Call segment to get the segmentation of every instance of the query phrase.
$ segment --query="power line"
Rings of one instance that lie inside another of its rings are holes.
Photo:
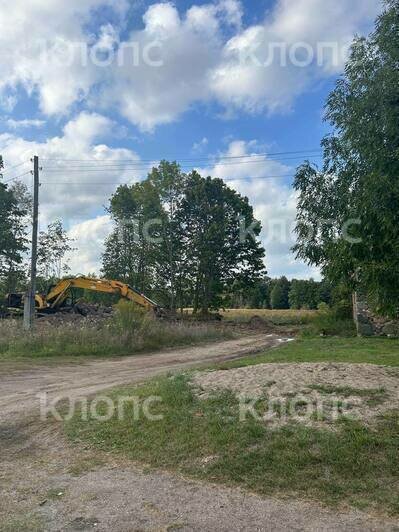
[[[25,161],[16,165],[7,167],[3,170],[0,173],[0,174],[4,174],[10,172],[10,171],[26,164],[28,164],[29,161]]]
[[[5,184],[6,184],[16,180],[28,174],[32,174],[32,171],[30,170],[24,173],[7,180],[2,183]]]
[[[91,164],[85,165],[70,164],[63,166],[47,166],[44,168],[48,171],[57,171],[61,172],[66,170],[93,171],[119,169],[147,169],[151,166],[146,163],[108,163],[102,164],[95,165]],[[280,162],[282,165],[284,161],[303,159],[305,157],[291,157],[280,160],[276,159],[268,159],[263,157],[259,159],[252,158],[251,160],[244,160],[225,162],[221,160],[211,162],[211,164],[215,166],[220,165],[228,166],[233,165],[262,163],[270,161]],[[180,165],[180,168],[190,168],[201,165],[197,164],[193,163],[189,165],[188,164]],[[322,156],[316,155],[311,158],[319,158]]]
[[[322,150],[320,149],[279,152],[267,153],[268,152],[249,155],[233,156],[219,156],[197,157],[182,159],[174,157],[168,158],[170,160],[174,160],[182,162],[203,161],[208,161],[214,159],[221,160],[238,159],[254,157],[267,157],[267,158],[286,155],[294,155],[305,154],[322,153]],[[117,162],[118,163],[138,163],[136,164],[146,163],[151,164],[157,161],[164,160],[167,158],[158,158],[137,160],[133,159],[108,160],[89,159],[91,158],[81,159],[51,158],[44,158],[40,161],[79,162],[86,163],[98,163],[103,164],[108,162],[111,163]]]
[[[121,172],[125,170],[139,170],[145,171],[148,166],[144,167],[125,165],[111,165],[107,166],[98,166],[97,168],[82,166],[68,166],[64,168],[50,167],[44,167],[44,171],[54,174],[59,173],[89,173],[112,172],[117,173],[118,169]],[[267,158],[259,160],[252,160],[228,162],[217,162],[214,166],[222,165],[223,166],[235,166],[247,164],[259,164],[268,162]],[[180,167],[184,170],[190,170],[197,165],[185,165]]]
[[[110,181],[106,182],[94,182],[84,183],[80,182],[60,181],[47,181],[41,182],[41,185],[61,185],[88,186],[111,185],[130,185],[135,183],[129,182]],[[214,178],[217,179],[221,179],[225,181],[238,181],[242,180],[265,179],[291,178],[294,178],[293,174],[285,174],[287,175],[265,176],[253,176],[241,177],[233,178],[235,177],[225,178]]]

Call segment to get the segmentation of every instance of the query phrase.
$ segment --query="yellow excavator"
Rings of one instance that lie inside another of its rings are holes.
[[[36,294],[35,299],[35,307],[38,314],[51,314],[73,307],[73,288],[89,290],[98,292],[118,295],[122,298],[133,302],[149,311],[153,312],[158,317],[164,316],[164,310],[153,301],[139,291],[124,283],[115,280],[97,279],[82,276],[63,279],[51,288],[47,295],[40,294]],[[9,294],[7,297],[6,305],[10,312],[22,310],[24,305],[24,295],[19,293],[17,294]]]

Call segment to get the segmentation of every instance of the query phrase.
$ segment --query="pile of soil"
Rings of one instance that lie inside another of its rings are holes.
[[[217,390],[230,390],[242,400],[255,399],[263,402],[264,421],[273,426],[280,426],[294,420],[309,425],[333,425],[338,418],[343,416],[364,421],[368,423],[391,410],[399,409],[399,368],[380,366],[367,364],[323,363],[304,363],[300,364],[280,363],[270,363],[234,369],[197,373],[194,378],[195,385],[199,388],[198,394],[203,397],[208,397],[211,392]]]
[[[110,307],[99,304],[92,304],[81,302],[53,314],[46,314],[39,316],[40,322],[45,323],[57,324],[81,322],[83,318],[87,323],[96,323],[110,318],[113,312],[113,307]]]

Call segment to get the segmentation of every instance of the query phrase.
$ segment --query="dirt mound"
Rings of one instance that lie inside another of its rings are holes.
[[[88,323],[97,323],[109,319],[113,312],[113,308],[97,304],[92,304],[81,302],[53,314],[45,314],[39,317],[39,322],[44,323],[59,324],[80,322],[84,320]]]
[[[316,363],[289,364],[270,363],[228,370],[199,373],[195,376],[194,383],[200,387],[204,396],[215,390],[230,390],[242,399],[256,399],[262,409],[262,417],[267,424],[279,426],[294,420],[309,425],[331,425],[342,416],[369,422],[390,410],[399,409],[399,368],[393,368],[368,364]]]

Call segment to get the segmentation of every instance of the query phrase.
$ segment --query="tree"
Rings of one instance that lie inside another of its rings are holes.
[[[244,230],[254,223],[253,210],[248,200],[227,186],[221,179],[203,178],[194,170],[187,178],[184,196],[179,209],[178,218],[182,234],[186,277],[192,286],[194,314],[199,310],[206,314],[210,308],[219,308],[223,303],[223,295],[235,280],[248,287],[264,274],[263,258],[265,253],[257,238],[261,230],[260,224],[255,224],[252,234]]]
[[[307,280],[298,280],[294,279],[291,283],[289,294],[289,302],[290,308],[297,309],[316,309],[320,301],[320,288],[319,283],[316,283],[313,279]]]
[[[270,296],[271,308],[274,309],[289,309],[289,297],[290,283],[287,278],[284,276],[274,281]]]
[[[151,173],[149,174],[148,179],[156,189],[159,196],[160,208],[160,217],[159,221],[161,230],[161,235],[160,244],[157,248],[157,261],[156,271],[157,283],[162,285],[169,295],[169,308],[175,311],[177,303],[183,308],[183,292],[184,278],[181,258],[182,256],[182,236],[179,230],[178,219],[178,209],[183,197],[186,176],[182,173],[179,165],[175,162],[161,161],[157,168],[153,168]]]
[[[0,284],[2,292],[8,292],[13,291],[24,276],[23,267],[23,262],[24,254],[27,249],[27,242],[24,219],[27,213],[25,208],[20,203],[15,190],[8,188],[7,185],[0,183]],[[3,161],[0,155],[0,171],[3,167]]]
[[[260,225],[253,222],[253,211],[247,199],[226,186],[222,179],[202,178],[196,171],[188,175],[183,174],[177,164],[162,161],[158,167],[153,169],[145,181],[129,186],[120,186],[111,199],[109,210],[116,225],[115,231],[107,238],[103,260],[103,270],[105,275],[124,280],[167,305],[173,310],[178,306],[182,309],[186,304],[193,304],[195,313],[200,310],[204,313],[223,304],[234,281],[249,290],[264,272],[263,256],[264,252],[257,238],[260,233]],[[246,232],[247,227],[254,229]]]
[[[46,282],[51,279],[60,279],[63,274],[67,273],[70,269],[66,257],[67,253],[73,250],[71,244],[73,240],[69,237],[60,220],[54,222],[49,224],[46,231],[39,232],[38,247],[38,258],[37,263],[38,275],[44,278]]]
[[[113,196],[111,197],[109,211],[115,223],[115,229],[106,241],[103,259],[103,271],[106,277],[118,278],[146,293],[151,293],[154,286],[157,243],[161,236],[159,222],[161,215],[161,206],[159,196],[155,187],[149,180],[129,186],[125,185],[119,187]]]
[[[333,128],[333,133],[323,140],[324,162],[321,171],[307,163],[298,169],[294,185],[299,194],[296,232],[298,239],[295,249],[298,257],[320,267],[327,278],[335,283],[342,283],[351,288],[360,288],[365,291],[378,312],[394,315],[398,314],[399,288],[399,85],[399,0],[386,0],[383,14],[377,19],[375,31],[368,39],[358,37],[354,42],[344,77],[338,81],[327,101],[326,116]]]

